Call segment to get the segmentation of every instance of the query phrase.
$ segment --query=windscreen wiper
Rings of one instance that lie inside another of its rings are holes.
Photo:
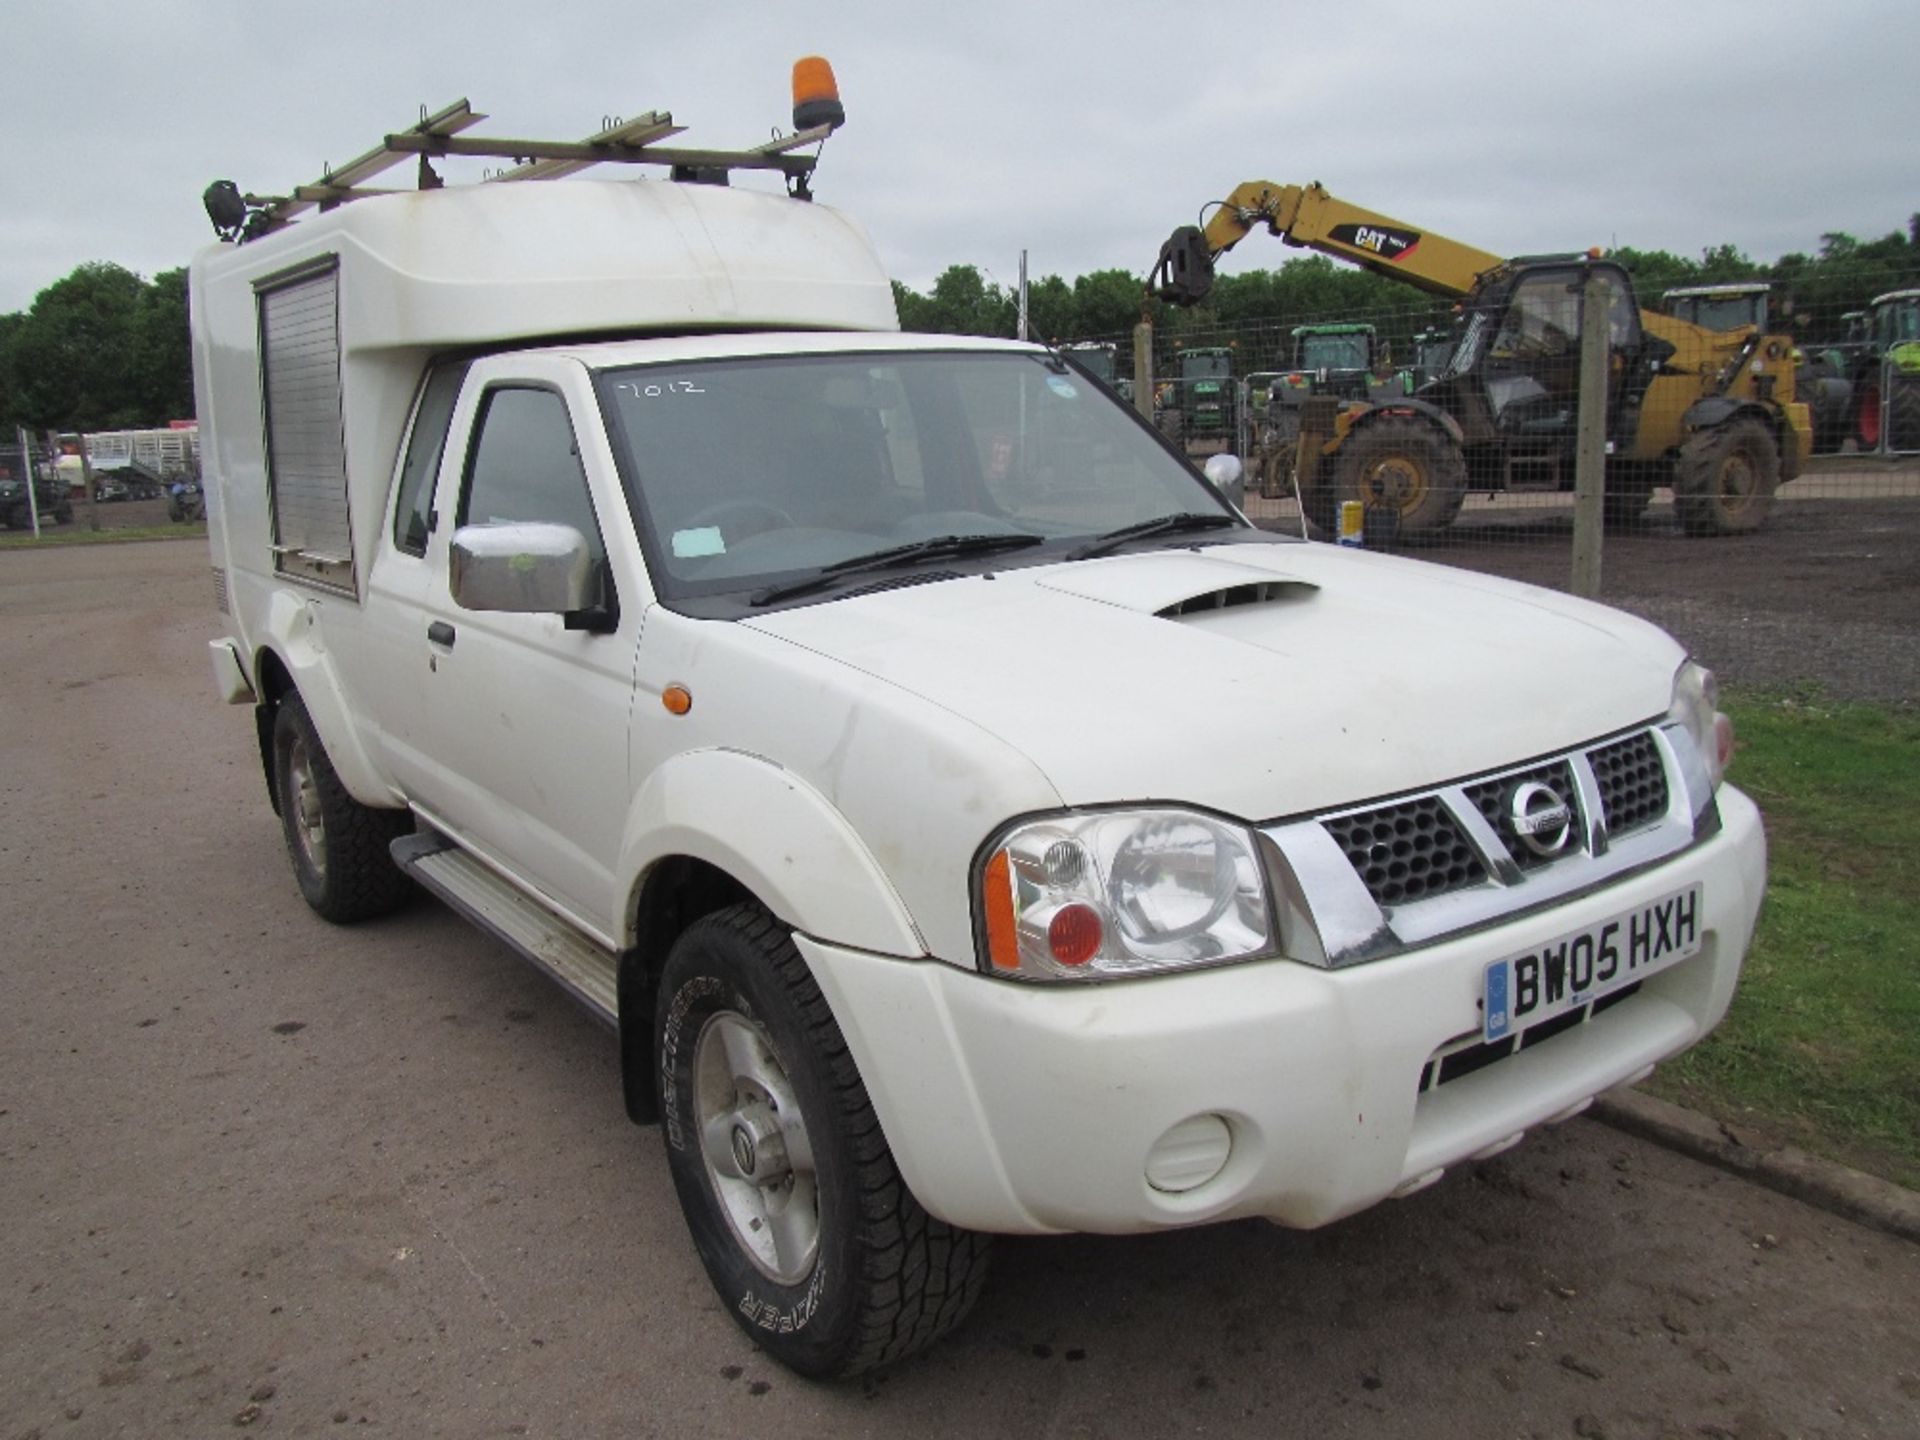
[[[752,595],[749,603],[756,607],[826,588],[847,575],[913,563],[926,558],[949,558],[1023,548],[1043,543],[1043,536],[1021,533],[948,535],[912,542],[825,565],[812,576],[766,587]]]
[[[1164,516],[1122,527],[1107,533],[1068,553],[1067,560],[1080,560],[1108,554],[1130,540],[1187,532],[1235,527],[1241,523],[1237,517],[1219,512],[1184,512]]]

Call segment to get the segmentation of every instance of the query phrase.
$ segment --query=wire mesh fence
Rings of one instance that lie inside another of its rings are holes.
[[[1567,587],[1575,525],[1575,448],[1581,420],[1579,283],[1597,268],[1608,277],[1604,545],[1622,568],[1600,582],[1604,595],[1632,589],[1638,555],[1683,541],[1689,569],[1730,563],[1731,547],[1771,533],[1890,534],[1920,539],[1920,271],[1822,264],[1799,283],[1762,279],[1644,289],[1622,268],[1579,256],[1509,262],[1456,304],[1414,294],[1395,305],[1224,322],[1203,312],[1168,314],[1152,336],[1152,375],[1135,375],[1133,333],[1083,337],[1077,350],[1194,460],[1229,452],[1243,461],[1248,513],[1261,524],[1335,539],[1344,521],[1362,541]]]

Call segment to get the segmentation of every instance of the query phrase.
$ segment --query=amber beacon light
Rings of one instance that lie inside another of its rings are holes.
[[[793,122],[796,129],[803,131],[824,125],[836,129],[845,123],[845,114],[831,65],[823,56],[808,56],[795,61],[792,72]]]

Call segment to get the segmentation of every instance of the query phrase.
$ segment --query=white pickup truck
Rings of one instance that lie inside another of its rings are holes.
[[[855,224],[807,200],[696,183],[564,181],[375,195],[201,254],[191,269],[194,356],[221,635],[211,653],[223,697],[255,707],[262,760],[301,892],[329,920],[375,917],[423,886],[549,972],[617,1032],[631,1117],[658,1122],[693,1239],[728,1309],[760,1345],[803,1374],[841,1375],[907,1355],[955,1325],[980,1290],[992,1233],[1142,1232],[1250,1216],[1317,1227],[1498,1151],[1699,1040],[1726,1010],[1764,889],[1764,840],[1755,806],[1721,779],[1732,743],[1708,674],[1651,625],[1550,591],[1256,529],[1108,389],[1041,345],[898,332],[890,282]]]

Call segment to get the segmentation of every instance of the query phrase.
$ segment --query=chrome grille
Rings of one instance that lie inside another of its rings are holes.
[[[1363,880],[1377,904],[1404,904],[1485,880],[1487,869],[1438,797],[1429,795],[1360,812],[1326,819],[1323,823]]]
[[[1602,812],[1611,834],[1617,835],[1657,821],[1667,812],[1669,801],[1668,785],[1661,754],[1650,732],[1643,732],[1587,753],[1601,797]]]
[[[1524,771],[1474,783],[1465,787],[1465,793],[1506,847],[1514,862],[1522,869],[1530,869],[1578,853],[1581,847],[1573,843],[1554,855],[1542,856],[1523,843],[1515,828],[1509,800],[1517,786],[1530,782],[1546,785],[1568,805],[1574,805],[1577,791],[1569,765],[1565,760],[1558,760]]]
[[[1288,868],[1312,923],[1299,937],[1299,958],[1332,968],[1382,959],[1586,892],[1678,854],[1718,826],[1706,771],[1681,727],[1667,724],[1589,743],[1504,771],[1482,772],[1398,798],[1276,821],[1260,828]],[[1571,830],[1551,858],[1537,858],[1510,818],[1514,788],[1532,781],[1550,788],[1573,810]]]

